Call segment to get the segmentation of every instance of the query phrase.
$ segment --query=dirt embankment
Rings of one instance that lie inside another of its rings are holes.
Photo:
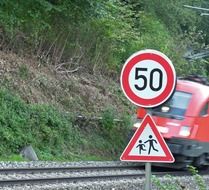
[[[36,59],[28,57],[20,57],[13,53],[7,53],[0,51],[0,76],[1,86],[9,89],[17,94],[28,103],[45,103],[57,106],[60,109],[74,113],[85,114],[99,114],[101,111],[110,107],[118,111],[116,112],[122,113],[126,112],[132,113],[133,107],[124,96],[121,91],[119,82],[116,82],[101,75],[97,76],[86,73],[82,68],[76,72],[67,75],[56,73],[52,64],[42,64]]]

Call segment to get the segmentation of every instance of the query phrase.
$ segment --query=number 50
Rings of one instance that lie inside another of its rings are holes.
[[[146,71],[149,69],[145,68],[136,68],[135,73],[135,80],[141,79],[143,80],[143,84],[142,86],[138,86],[137,84],[134,85],[137,90],[141,91],[147,88],[147,85],[150,85],[149,86],[151,90],[155,91],[159,91],[162,87],[163,74],[161,70],[157,68],[152,70],[151,69],[150,75],[150,79],[149,84],[146,83],[148,83],[148,80],[146,76],[142,74],[141,75],[141,71]],[[157,87],[155,87],[153,83],[154,83],[153,79],[154,77],[154,73],[158,73],[159,77],[159,82]]]

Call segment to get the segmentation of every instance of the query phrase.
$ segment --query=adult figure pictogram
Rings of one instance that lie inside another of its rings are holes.
[[[142,143],[142,140],[139,140],[139,144],[135,147],[138,148],[139,148],[139,153],[140,155],[142,150],[145,151],[147,150],[145,148],[144,150],[145,144]]]
[[[152,149],[158,152],[158,151],[154,146],[154,141],[157,145],[157,141],[151,137],[153,136],[151,135],[149,135],[149,139],[143,143],[149,143],[149,147],[148,154],[150,154],[151,150]]]

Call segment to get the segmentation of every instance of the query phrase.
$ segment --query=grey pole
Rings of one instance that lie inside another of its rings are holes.
[[[145,165],[145,190],[151,190],[151,163],[150,162],[146,162]]]

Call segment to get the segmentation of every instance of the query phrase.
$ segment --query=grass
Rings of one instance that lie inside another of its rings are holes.
[[[16,161],[20,162],[21,161],[28,161],[28,160],[23,158],[21,155],[15,154],[11,154],[8,156],[2,156],[0,157],[0,161],[12,161],[10,162]]]

